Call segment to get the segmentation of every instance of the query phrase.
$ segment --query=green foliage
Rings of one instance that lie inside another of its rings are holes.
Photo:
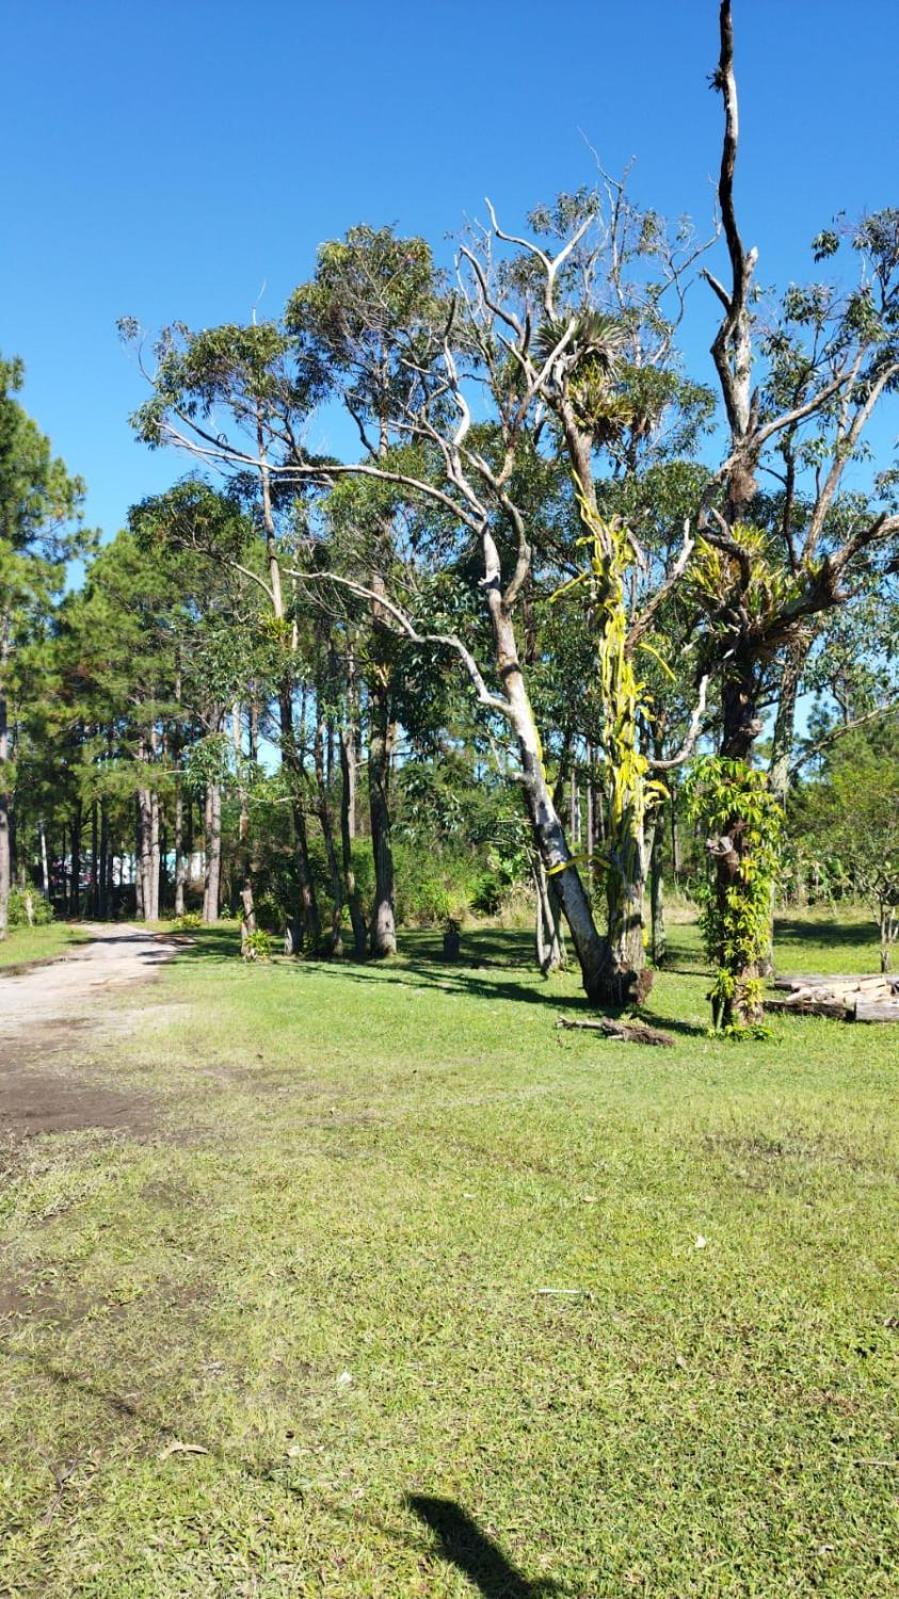
[[[47,899],[36,890],[15,888],[10,891],[8,906],[8,918],[10,927],[35,926],[43,926],[53,922],[54,912]]]
[[[890,947],[899,934],[899,723],[894,715],[866,732],[859,730],[835,741],[818,778],[805,784],[795,795],[789,811],[793,852],[812,858],[842,894],[868,902],[876,908],[881,929],[883,967],[890,965]]]
[[[267,931],[258,928],[243,937],[241,948],[241,955],[244,960],[252,963],[259,962],[265,963],[271,960],[274,949],[273,939]]]
[[[760,1010],[763,986],[758,970],[769,951],[772,903],[779,876],[783,827],[783,811],[768,787],[767,777],[744,762],[711,755],[697,759],[685,786],[688,816],[707,830],[709,851],[716,867],[700,886],[700,924],[706,953],[714,968],[711,996],[714,1022],[728,1032],[753,1024]]]
[[[176,932],[192,932],[198,930],[203,924],[201,915],[197,912],[184,912],[173,922],[173,927]]]

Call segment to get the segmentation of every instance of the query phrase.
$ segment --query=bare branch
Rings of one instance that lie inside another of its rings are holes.
[[[706,674],[701,678],[696,706],[694,708],[684,743],[677,755],[668,759],[650,759],[650,766],[655,770],[671,770],[685,763],[691,755],[702,729],[703,718],[705,713],[709,676]]]
[[[393,617],[402,633],[414,643],[440,645],[450,648],[460,657],[476,690],[479,703],[511,720],[511,709],[506,699],[490,693],[472,653],[456,634],[420,633],[405,610],[384,594],[343,576],[330,572],[306,572],[291,568],[288,574],[304,582],[315,581],[331,582],[343,587],[358,597],[375,603]]]

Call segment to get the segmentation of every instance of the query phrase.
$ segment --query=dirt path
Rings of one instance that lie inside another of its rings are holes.
[[[173,957],[178,947],[174,940],[123,925],[90,924],[85,928],[92,942],[54,962],[17,975],[0,978],[0,1142],[40,1133],[91,1128],[125,1128],[142,1131],[146,1123],[146,1108],[132,1096],[59,1069],[74,1039],[81,1045],[87,1030],[100,1029],[104,1021],[102,999],[109,992],[152,978],[159,967]]]

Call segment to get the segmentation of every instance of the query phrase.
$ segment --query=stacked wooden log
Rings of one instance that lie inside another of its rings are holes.
[[[770,1011],[828,1016],[847,1021],[870,1022],[899,1022],[899,977],[887,974],[866,976],[850,975],[806,975],[783,976],[773,982],[774,989],[786,992],[765,997],[765,1008]]]

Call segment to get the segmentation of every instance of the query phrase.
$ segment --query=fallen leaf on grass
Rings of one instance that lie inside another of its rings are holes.
[[[161,1451],[158,1457],[160,1462],[175,1454],[185,1453],[205,1455],[209,1454],[209,1450],[203,1446],[188,1442],[183,1442],[175,1439]]]

